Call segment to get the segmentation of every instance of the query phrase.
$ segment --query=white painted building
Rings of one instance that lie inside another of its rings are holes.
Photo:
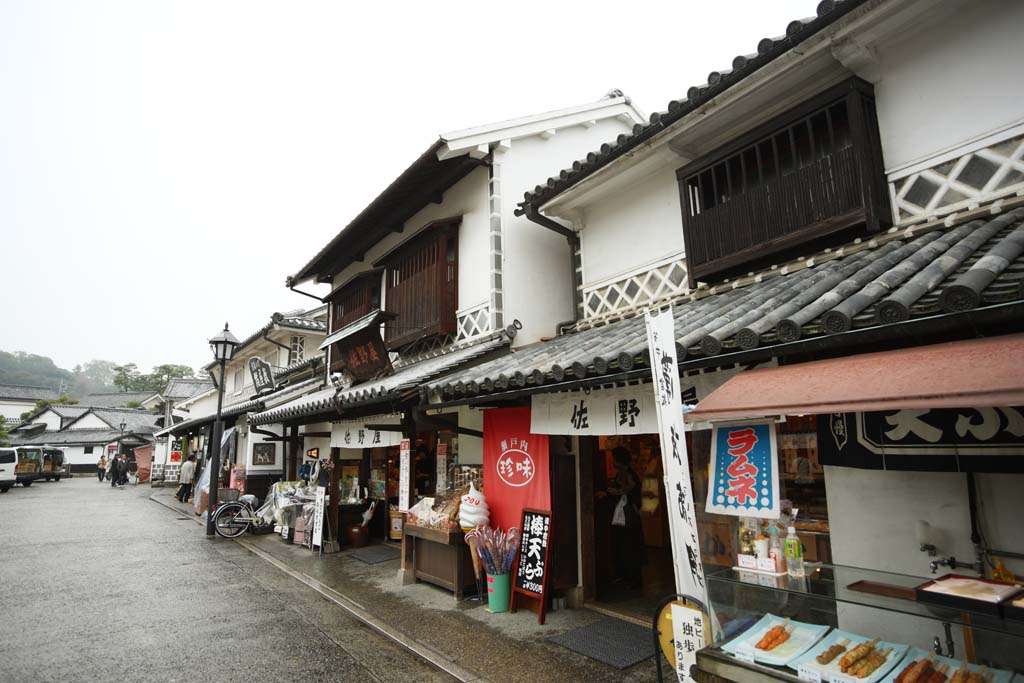
[[[834,355],[854,355],[875,349],[866,334],[858,346],[829,336],[870,330],[893,345],[915,346],[935,341],[1004,334],[1021,329],[1024,262],[1014,244],[1024,229],[1024,102],[1015,86],[1024,56],[1024,4],[993,0],[852,0],[820,3],[818,17],[790,22],[783,37],[766,40],[686,93],[624,139],[615,140],[538,186],[519,210],[552,231],[573,234],[581,248],[575,332],[533,349],[447,377],[431,387],[441,402],[457,400],[467,382],[479,387],[514,372],[539,379],[533,386],[570,379],[608,384],[636,379],[626,372],[647,362],[641,312],[653,304],[673,303],[683,371],[714,379],[717,366],[810,363],[794,349],[814,341]],[[1020,552],[1016,493],[1024,484],[1020,471],[949,471],[950,464],[887,471],[826,464],[820,475],[827,489],[832,561],[849,569],[836,583],[864,568],[903,574],[908,582],[931,576],[930,557],[921,550],[914,521],[930,520],[939,538],[938,556],[973,562],[971,489],[982,499],[987,547]],[[854,594],[837,588],[839,627],[928,648],[942,625],[916,616],[883,613],[859,604]],[[958,298],[959,277],[979,263],[998,263],[970,297]],[[932,317],[945,323],[915,337],[898,336]],[[862,380],[866,388],[884,384],[887,373],[882,367]],[[1005,315],[1005,321],[978,326],[970,316]],[[929,234],[940,242],[930,255],[919,247]],[[978,651],[995,658],[999,649],[990,639]],[[808,204],[818,210],[812,219],[799,219]],[[954,627],[957,652],[964,652],[964,639]],[[1002,557],[1019,575],[1024,563]],[[580,553],[580,573],[585,575],[587,556]]]
[[[37,400],[55,400],[60,397],[57,389],[45,387],[31,386],[12,384],[0,384],[0,422],[10,427],[21,423],[21,414],[34,411]]]

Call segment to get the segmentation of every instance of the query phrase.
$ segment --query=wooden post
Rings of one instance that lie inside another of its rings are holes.
[[[399,583],[403,585],[415,583],[414,554],[414,547],[415,541],[406,535],[403,530],[401,553],[401,566],[398,573]],[[407,411],[403,418],[403,435],[410,440],[410,448],[414,454],[416,435],[416,423],[411,411]],[[411,452],[410,461],[409,476],[415,482],[415,464]],[[409,489],[411,496],[413,491],[412,482],[410,482]],[[401,482],[399,482],[399,491],[401,491]]]
[[[578,487],[581,536],[580,540],[582,572],[581,580],[583,601],[593,601],[596,597],[596,551],[594,513],[594,442],[597,440],[593,437],[583,436],[578,438],[578,450],[579,476]]]
[[[324,544],[324,552],[335,552],[340,550],[341,521],[339,511],[340,494],[339,490],[340,468],[340,448],[331,447],[330,452],[330,462],[332,466],[330,473],[328,491],[329,500],[327,520],[331,538],[329,543]]]
[[[297,478],[297,464],[298,460],[301,456],[301,447],[302,441],[298,431],[298,425],[290,427],[290,438],[285,439],[287,459],[286,481],[295,481]],[[289,431],[286,427],[285,432]]]

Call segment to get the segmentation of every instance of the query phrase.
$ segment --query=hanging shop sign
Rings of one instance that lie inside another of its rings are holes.
[[[704,573],[700,553],[683,419],[680,382],[677,367],[675,330],[671,307],[663,311],[647,311],[645,320],[655,394],[667,500],[672,501],[669,506],[671,511],[669,525],[673,551],[673,559],[678,593],[694,598],[702,604],[707,604]]]
[[[276,388],[271,365],[264,360],[256,357],[249,359],[248,364],[250,373],[256,393],[258,394],[273,392]]]
[[[823,464],[878,469],[952,471],[1020,472],[1024,469],[1022,459],[1004,456],[1024,456],[1024,407],[950,409],[911,409],[858,413],[836,413],[817,416],[819,462]]]
[[[436,449],[436,492],[437,496],[443,496],[447,493],[448,475],[448,445],[443,443],[438,443]]]
[[[398,508],[400,512],[408,512],[411,506],[410,498],[411,456],[411,448],[409,439],[402,439],[400,443],[399,491],[398,500]]]
[[[512,597],[510,609],[515,612],[518,602],[517,595],[524,595],[539,602],[539,623],[544,624],[545,608],[545,594],[549,581],[550,567],[549,563],[550,557],[549,541],[551,529],[551,513],[547,510],[523,509],[520,524],[520,545],[512,583]]]
[[[517,525],[524,508],[550,509],[550,484],[548,436],[530,433],[530,407],[488,409],[484,414],[483,460],[484,469],[483,476],[491,511],[491,525],[496,528],[507,529]]]
[[[389,415],[378,415],[355,420],[332,423],[330,447],[354,449],[397,446],[401,444],[402,436],[401,416]],[[394,431],[387,431],[375,429],[368,429],[366,425],[385,425],[394,423]]]
[[[610,389],[592,390],[588,392],[577,392],[534,395],[531,400],[531,432],[535,434],[570,435],[625,435],[658,433],[655,399],[649,386],[641,385]]]
[[[364,327],[337,342],[337,349],[348,373],[358,382],[364,381],[375,378],[383,371],[391,367],[390,357],[381,335],[379,324],[372,324]]]
[[[717,514],[777,519],[780,511],[779,487],[778,446],[774,420],[762,419],[713,426],[710,472],[706,512]]]
[[[182,463],[182,443],[180,439],[174,439],[171,443],[169,458],[169,463]]]

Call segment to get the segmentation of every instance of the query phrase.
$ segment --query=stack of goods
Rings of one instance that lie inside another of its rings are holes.
[[[460,527],[459,518],[461,494],[465,491],[458,491],[439,498],[425,497],[410,509],[407,518],[407,524],[446,531],[458,531]]]

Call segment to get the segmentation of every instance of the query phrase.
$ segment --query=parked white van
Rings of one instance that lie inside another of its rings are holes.
[[[16,480],[15,468],[17,463],[17,458],[16,451],[12,448],[0,448],[0,492],[6,492],[15,484]]]

